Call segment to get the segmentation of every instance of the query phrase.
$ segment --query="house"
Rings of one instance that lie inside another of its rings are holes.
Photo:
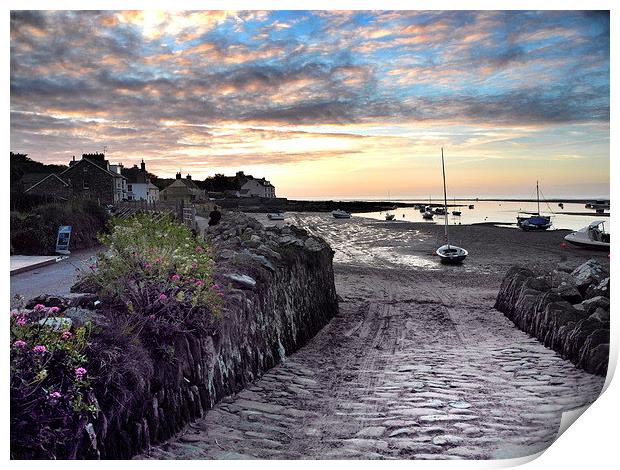
[[[122,168],[121,172],[127,179],[127,200],[132,201],[145,201],[149,203],[153,203],[159,201],[159,188],[152,183],[151,182],[145,167],[145,163],[142,159],[140,166],[135,165],[131,168]]]
[[[274,198],[276,197],[275,192],[275,187],[268,181],[264,178],[258,179],[250,175],[246,175],[241,171],[236,173],[236,178],[239,182],[239,197],[251,197]]]
[[[62,198],[75,197],[95,199],[104,204],[112,204],[122,201],[126,196],[126,179],[121,173],[122,165],[110,165],[104,154],[96,153],[94,154],[83,154],[81,160],[76,161],[74,156],[67,169],[57,174],[49,175],[25,190],[26,193],[43,194]]]
[[[174,181],[160,192],[161,201],[182,201],[190,203],[207,199],[206,198],[205,191],[199,188],[191,178],[191,175],[188,174],[186,178],[181,178],[181,173],[177,173]]]

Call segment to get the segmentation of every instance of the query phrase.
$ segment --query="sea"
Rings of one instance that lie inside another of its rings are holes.
[[[519,202],[480,200],[478,201],[469,199],[465,200],[454,199],[448,201],[448,220],[450,225],[489,223],[516,228],[516,219],[519,212],[537,212],[537,202]],[[556,201],[555,203],[540,201],[540,214],[552,216],[553,229],[579,230],[592,222],[602,220],[607,222],[605,227],[608,231],[609,215],[601,215],[590,209],[586,209],[584,203],[563,203],[562,209]],[[432,221],[424,220],[419,210],[412,207],[401,207],[389,212],[396,214],[397,221],[418,222],[433,224],[444,224],[444,216],[436,215]],[[353,215],[380,220],[385,220],[385,211],[377,212],[357,213]],[[428,204],[430,200],[394,199],[389,202],[398,203],[423,203]],[[332,200],[349,200],[379,200],[372,198],[332,198]],[[440,198],[431,200],[433,206],[441,204]],[[461,211],[461,216],[455,216],[450,213],[455,210]],[[473,205],[473,209],[469,209],[469,205]]]

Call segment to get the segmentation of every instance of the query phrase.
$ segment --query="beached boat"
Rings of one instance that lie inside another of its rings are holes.
[[[449,264],[455,264],[462,263],[468,255],[468,251],[458,246],[450,245],[448,231],[448,217],[445,217],[444,232],[445,244],[441,246],[436,250],[436,254],[440,257],[441,262]],[[447,212],[447,194],[443,148],[441,150],[442,167],[444,198],[444,213]]]
[[[537,199],[537,212],[533,213],[525,212],[520,212],[517,216],[517,223],[518,227],[525,231],[543,231],[549,229],[552,224],[551,217],[542,215],[540,213],[540,206],[539,187],[538,180],[536,185]]]
[[[391,213],[390,214],[389,208],[387,212],[386,210],[385,219],[387,221],[391,221],[395,219],[395,215]],[[390,202],[390,195],[388,191],[388,202]]]
[[[334,218],[341,219],[347,219],[351,218],[351,213],[348,212],[340,209],[339,209],[332,211],[332,215]]]
[[[280,211],[276,211],[271,213],[270,214],[269,212],[267,216],[269,220],[284,220],[284,214]]]
[[[606,232],[604,227],[605,221],[598,220],[591,223],[587,226],[577,231],[565,236],[565,240],[574,245],[585,248],[601,250],[610,250],[610,234]]]

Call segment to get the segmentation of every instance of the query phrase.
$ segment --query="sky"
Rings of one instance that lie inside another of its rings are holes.
[[[232,174],[238,170],[271,180],[279,197],[392,197],[441,195],[441,150],[445,151],[449,197],[533,196],[537,179],[546,196],[607,196],[609,192],[610,85],[609,20],[608,12],[548,11],[145,11],[13,11],[10,16],[11,149],[47,163],[67,163],[73,155],[105,150],[109,160],[130,166],[144,159],[148,170],[162,177],[173,177],[178,170],[199,180],[217,173]]]

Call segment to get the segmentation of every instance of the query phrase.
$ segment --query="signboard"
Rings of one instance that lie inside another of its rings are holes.
[[[60,254],[70,254],[69,249],[68,251],[69,245],[72,226],[59,226],[56,247],[56,252]]]

